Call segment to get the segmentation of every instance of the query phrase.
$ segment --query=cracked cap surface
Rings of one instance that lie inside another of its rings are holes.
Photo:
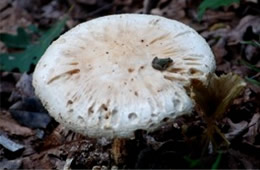
[[[190,113],[193,106],[192,102],[184,90],[184,86],[188,86],[192,77],[206,82],[206,75],[215,70],[215,62],[214,57],[206,41],[195,31],[189,27],[179,22],[158,16],[134,14],[122,14],[103,17],[86,22],[79,25],[64,34],[49,46],[37,65],[33,77],[33,83],[36,94],[49,112],[58,122],[75,131],[93,137],[103,136],[111,138],[116,137],[132,137],[135,130],[141,129],[151,131],[172,120],[177,116]],[[163,71],[157,70],[152,67],[152,62],[155,57],[172,59],[173,63]]]

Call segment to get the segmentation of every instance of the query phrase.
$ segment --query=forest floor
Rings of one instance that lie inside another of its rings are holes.
[[[225,7],[207,10],[199,22],[198,17],[198,8],[201,2],[200,0],[157,0],[149,6],[145,5],[142,0],[69,0],[65,1],[37,0],[0,0],[0,33],[9,33],[16,34],[16,30],[21,27],[26,28],[31,25],[36,26],[41,29],[48,29],[68,14],[68,19],[65,24],[64,32],[82,22],[102,16],[123,13],[140,13],[144,12],[162,16],[182,22],[192,27],[207,40],[215,56],[217,65],[216,70],[216,75],[235,73],[244,78],[247,84],[243,91],[234,101],[222,120],[217,123],[223,134],[229,139],[230,145],[215,152],[201,142],[202,134],[207,125],[195,110],[192,115],[180,117],[173,122],[152,133],[141,131],[136,132],[136,138],[126,141],[124,150],[120,160],[115,161],[111,155],[112,141],[104,138],[96,139],[86,137],[68,130],[52,119],[34,94],[31,82],[34,65],[30,65],[30,70],[26,73],[20,73],[16,70],[8,71],[1,71],[0,92],[1,105],[0,118],[0,168],[12,169],[67,169],[93,169],[143,168],[150,169],[175,168],[182,169],[192,168],[233,169],[258,169],[260,165],[259,155],[260,151],[260,88],[259,84],[260,76],[259,68],[260,64],[260,3],[256,0],[244,0]],[[18,49],[9,48],[0,42],[1,53],[9,53]]]

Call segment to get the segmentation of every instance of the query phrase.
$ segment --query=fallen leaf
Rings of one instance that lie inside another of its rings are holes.
[[[0,163],[0,165],[1,169],[8,170],[20,169],[22,164],[22,159],[16,159],[14,160],[2,160]]]
[[[1,134],[0,135],[0,145],[1,145],[8,150],[12,152],[16,152],[21,150],[25,148],[24,147],[22,144],[19,144],[15,142],[7,137]]]
[[[256,139],[256,137],[260,132],[260,114],[258,113],[256,113],[252,118],[249,124],[249,129],[247,133],[243,136],[245,139],[247,141],[252,144],[254,144]]]
[[[235,14],[234,12],[230,12],[216,11],[208,11],[207,10],[206,15],[203,16],[202,20],[203,22],[207,22],[209,24],[213,24],[220,21],[229,21],[235,18]]]
[[[30,37],[31,39],[30,35],[22,28],[20,26],[17,30],[17,34],[15,35],[4,33],[0,33],[0,41],[1,41],[9,48],[25,48],[29,45]]]
[[[213,52],[215,56],[216,62],[216,64],[219,64],[223,62],[223,57],[227,55],[227,51],[225,47],[226,43],[225,38],[221,37],[218,41],[212,48]]]
[[[23,73],[20,79],[16,84],[15,88],[11,94],[10,98],[9,96],[9,101],[12,102],[16,101],[20,99],[24,99],[30,97],[35,97],[33,85],[32,87],[32,75],[28,75],[27,73]]]
[[[133,2],[133,0],[123,0],[125,1],[119,0],[114,0],[114,2],[112,2],[116,5],[131,5]],[[82,0],[76,0],[79,1],[84,1]],[[94,0],[92,0],[92,1],[93,1]]]
[[[212,119],[212,121],[216,121],[223,117],[223,115],[227,109],[230,104],[232,104],[234,98],[238,96],[242,90],[246,85],[246,84],[242,78],[238,76],[231,73],[229,73],[229,74],[218,77],[214,74],[209,75],[209,79],[208,84],[203,84],[200,82],[194,80],[192,83],[192,97],[201,110],[201,112],[204,117]]]
[[[165,17],[174,19],[179,20],[183,19],[185,16],[185,12],[186,2],[182,0],[177,0],[175,1],[170,1],[169,0],[168,5],[162,5],[163,4],[163,2],[159,3],[161,2],[158,3],[157,8],[151,10],[151,14],[156,15],[160,15]],[[164,6],[162,7],[160,6]]]
[[[10,113],[6,112],[0,112],[0,129],[6,132],[10,135],[13,135],[25,137],[32,136],[34,133],[30,128],[24,127],[18,124],[15,120],[11,118]]]
[[[60,10],[59,7],[60,4],[56,1],[49,1],[51,2],[47,4],[41,8],[41,10],[43,13],[42,12],[42,17],[47,18],[54,19],[58,20],[56,19],[59,19],[60,16],[64,15],[63,11]]]
[[[230,141],[245,134],[245,130],[248,128],[248,122],[244,121],[242,121],[238,123],[234,123],[229,119],[227,119],[228,124],[230,125],[230,129],[229,129],[228,133],[225,134],[226,138]]]
[[[71,168],[70,167],[72,162],[74,158],[68,158],[70,159],[66,159],[63,169],[64,170],[71,170]]]
[[[243,39],[243,37],[248,28],[251,27],[253,32],[253,33],[258,34],[260,33],[260,17],[258,16],[246,15],[248,16],[246,16],[240,20],[239,24],[228,34],[228,44],[236,44],[240,43]]]
[[[230,62],[224,61],[223,63],[217,66],[216,71],[217,72],[223,74],[223,73],[226,74],[232,71]]]
[[[73,132],[61,125],[58,125],[49,136],[48,136],[44,139],[43,146],[40,148],[43,150],[45,150],[60,146],[64,144],[69,143],[73,141],[79,141],[84,139],[84,136],[80,135],[82,134],[75,133]]]
[[[259,163],[259,159],[257,159],[247,154],[240,152],[239,150],[229,149],[229,151],[228,151],[231,157],[235,161],[229,161],[229,167],[232,168],[232,167],[236,169],[258,169],[260,164]],[[235,166],[237,167],[234,167]]]
[[[229,145],[229,142],[221,132],[221,130],[217,127],[216,122],[223,118],[224,114],[227,110],[227,109],[232,103],[235,97],[237,97],[246,85],[242,78],[237,75],[230,73],[226,75],[222,75],[219,77],[214,74],[210,74],[208,78],[208,83],[204,84],[197,80],[192,80],[192,89],[191,96],[195,102],[199,110],[198,111],[207,124],[207,127],[205,131],[204,136],[206,142],[206,146],[212,144],[215,150],[222,145],[223,141],[225,146]],[[217,140],[216,136],[220,136],[219,137],[222,141]]]
[[[0,11],[1,11],[8,6],[8,4],[12,1],[10,0],[1,0],[0,3]]]
[[[51,122],[51,118],[50,117],[47,113],[35,112],[22,111],[10,110],[11,113],[15,120],[17,120],[21,125],[32,128],[47,128],[47,125]]]
[[[4,8],[0,13],[0,33],[6,32],[4,33],[10,33],[15,34],[16,30],[20,27],[24,28],[30,25],[32,21],[32,17],[29,15],[27,11],[18,7],[12,7],[11,3],[11,0],[8,4],[8,8]],[[9,7],[10,5],[11,7]],[[2,0],[1,1],[2,3]]]
[[[247,45],[245,48],[245,58],[249,61],[253,61],[257,60],[260,54],[260,48],[258,47],[253,46],[251,45]]]

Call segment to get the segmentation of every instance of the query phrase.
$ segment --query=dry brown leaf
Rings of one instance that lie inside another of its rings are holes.
[[[179,20],[183,19],[185,16],[185,12],[186,2],[182,0],[177,0],[175,1],[170,1],[170,2],[168,5],[164,5],[162,4],[166,2],[160,2],[158,3],[158,7],[152,10],[151,9],[151,14],[164,16],[165,17],[174,19]],[[159,7],[161,6],[165,6],[163,8]]]
[[[2,160],[0,161],[0,165],[1,169],[10,170],[15,169],[19,169],[21,168],[22,160],[20,159],[16,159],[14,160]]]
[[[241,135],[241,133],[248,128],[248,122],[244,121],[242,121],[238,123],[234,123],[229,119],[227,119],[228,123],[230,126],[229,132],[226,134],[225,135],[226,137],[229,141]]]
[[[223,57],[227,55],[227,51],[225,47],[226,43],[226,42],[225,38],[220,38],[218,41],[212,48],[214,54],[216,59],[216,63],[218,64],[223,63]]]
[[[245,81],[240,77],[231,73],[230,73],[226,75],[222,75],[219,77],[214,74],[209,75],[209,81],[207,85],[200,83],[202,82],[194,81],[192,83],[192,97],[202,112],[201,112],[204,117],[209,118],[215,121],[219,120],[223,115],[227,109],[230,104],[232,104],[234,98],[238,96],[242,90],[246,85]]]
[[[250,144],[254,144],[255,143],[255,139],[256,137],[260,132],[260,114],[258,113],[256,113],[252,118],[249,124],[249,129],[247,133],[243,136],[247,142],[248,141]]]
[[[200,114],[204,119],[207,124],[207,127],[204,136],[206,143],[205,147],[212,142],[213,147],[215,150],[223,144],[225,146],[229,145],[229,142],[221,131],[216,124],[217,121],[223,118],[224,114],[232,103],[235,97],[237,97],[246,85],[243,79],[237,75],[230,73],[228,75],[223,75],[219,77],[214,74],[210,74],[208,80],[208,84],[204,84],[201,82],[196,80],[192,81],[192,89],[191,96],[199,109]],[[216,140],[218,139],[222,139],[222,141]]]
[[[15,34],[18,27],[26,27],[30,25],[32,21],[32,19],[30,15],[24,10],[19,8],[12,7],[5,9],[6,10],[0,12],[0,33],[4,32],[7,33],[13,33]]]
[[[76,0],[76,2],[87,5],[96,5],[98,2],[98,0]]]
[[[35,97],[33,85],[32,87],[32,75],[28,75],[27,73],[23,73],[20,79],[16,84],[16,86],[11,95],[9,99],[9,101],[16,101],[20,99],[23,99],[29,97]]]
[[[14,135],[26,137],[34,135],[34,133],[30,128],[24,127],[20,125],[14,120],[11,118],[10,113],[6,112],[0,112],[0,129],[6,132],[10,135]]]
[[[235,18],[235,13],[233,12],[229,12],[215,11],[209,10],[207,11],[206,12],[204,16],[203,15],[202,21],[204,21],[210,24],[216,23],[220,20],[224,21],[223,20],[229,21]]]
[[[81,135],[77,133],[75,133],[69,130],[63,126],[61,125],[59,125],[59,126],[55,128],[51,134],[44,140],[44,143],[42,149],[44,150],[59,146],[64,144],[69,143],[73,141],[79,141],[83,139],[84,137]]]
[[[256,34],[259,34],[260,32],[260,18],[259,16],[255,16],[249,15],[241,19],[239,23],[228,35],[228,40],[229,44],[238,44],[239,42],[243,40],[244,33],[246,32],[249,27],[251,27],[253,32]]]

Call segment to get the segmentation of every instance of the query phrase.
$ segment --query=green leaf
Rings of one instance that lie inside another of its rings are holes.
[[[212,166],[211,169],[214,170],[218,169],[219,167],[220,162],[222,158],[222,152],[220,152],[217,157],[216,160]]]
[[[224,6],[228,6],[232,4],[233,3],[237,3],[241,0],[205,0],[200,4],[198,14],[198,19],[201,20],[204,14],[207,9],[214,9]]]
[[[254,79],[246,77],[246,80],[252,84],[256,85],[260,87],[260,81],[258,81]]]
[[[260,42],[257,42],[256,40],[253,40],[249,41],[242,41],[239,43],[244,44],[251,45],[256,47],[260,47]]]
[[[15,35],[4,33],[0,33],[0,40],[9,48],[25,48],[29,45],[31,37],[30,36],[30,35],[26,33],[26,31],[22,28],[18,28],[17,31],[17,35]]]
[[[34,25],[30,25],[27,27],[27,31],[28,30],[32,33],[39,34],[37,35],[41,35],[45,32]]]
[[[20,72],[24,72],[29,70],[31,64],[36,64],[45,51],[53,40],[60,35],[65,25],[66,19],[66,17],[58,22],[50,29],[46,32],[42,34],[42,35],[36,43],[27,45],[26,49],[22,52],[11,54],[6,53],[2,54],[0,54],[0,70],[10,71],[14,69],[14,68],[18,68]]]
[[[199,167],[200,164],[201,166],[201,160],[199,159],[191,159],[190,157],[186,156],[184,156],[184,159],[188,162],[189,166],[189,168],[192,168]]]

